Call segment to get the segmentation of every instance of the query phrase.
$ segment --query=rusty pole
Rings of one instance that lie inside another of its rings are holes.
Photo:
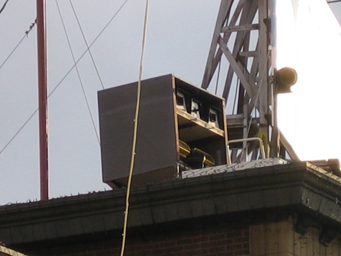
[[[47,121],[47,69],[46,46],[45,23],[45,0],[37,0],[36,4],[37,10],[37,39],[38,51],[38,80],[39,102],[39,130],[40,152],[40,190],[41,200],[48,200],[48,144]]]

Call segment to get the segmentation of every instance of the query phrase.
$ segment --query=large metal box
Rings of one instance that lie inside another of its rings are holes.
[[[195,147],[207,152],[215,158],[215,164],[226,164],[226,124],[224,110],[224,100],[198,87],[191,85],[172,75],[166,75],[142,81],[135,161],[134,168],[133,184],[141,184],[169,179],[180,175],[181,151],[181,142],[190,147]],[[104,90],[98,92],[102,163],[103,181],[114,187],[126,185],[131,159],[132,151],[134,119],[137,100],[137,82]],[[218,113],[213,123],[208,120],[211,109]],[[193,109],[194,105],[201,108]],[[202,112],[201,117],[198,112]]]

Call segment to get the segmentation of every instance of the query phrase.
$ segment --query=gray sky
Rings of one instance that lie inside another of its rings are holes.
[[[74,69],[49,99],[49,151],[50,197],[55,197],[101,190],[110,188],[101,181],[100,149],[77,75]],[[155,0],[150,3],[147,40],[143,76],[145,78],[172,73],[194,84],[200,84],[220,0]],[[105,88],[136,81],[138,77],[138,67],[140,57],[145,0],[129,0],[125,6],[95,43],[91,50]],[[1,123],[0,148],[2,149],[37,107],[36,27],[34,28],[8,61],[0,70],[0,117]],[[22,131],[0,155],[0,184],[1,192],[0,204],[39,199],[38,119],[36,114]],[[49,0],[47,7],[48,39],[48,84],[50,92],[73,65],[72,58],[63,29],[55,0]],[[35,0],[10,0],[5,9],[0,15],[0,64],[4,60],[19,41],[35,18]],[[95,0],[73,0],[72,2],[87,40],[90,44],[116,12],[124,1]],[[88,54],[79,62],[79,71],[95,123],[98,131],[97,98],[97,91],[102,88],[90,58]],[[82,54],[86,47],[68,0],[58,2],[76,59]],[[0,0],[1,6],[6,0]]]
[[[101,176],[100,148],[76,71],[74,69],[53,93],[49,100],[49,150],[50,198],[98,190],[111,189],[102,183]],[[206,61],[220,0],[151,0],[148,24],[147,41],[143,72],[143,78],[147,78],[172,73],[196,85],[200,85]],[[141,47],[145,0],[129,0],[120,12],[94,44],[91,50],[105,88],[136,81],[138,77],[138,69]],[[0,151],[37,108],[37,94],[36,29],[34,27],[9,60],[0,70]],[[38,118],[36,114],[25,127],[0,155],[0,204],[39,199]],[[47,5],[48,39],[48,84],[50,93],[73,65],[73,61],[58,12],[56,1],[50,0]],[[0,15],[0,65],[23,36],[35,18],[35,0],[10,0],[5,9]],[[118,10],[124,0],[72,0],[89,45]],[[88,53],[79,63],[79,70],[91,111],[98,132],[97,93],[102,87]],[[68,0],[59,0],[58,2],[74,53],[77,59],[82,55],[86,47]],[[341,4],[331,4],[335,13],[341,20]],[[0,0],[1,7],[6,0]]]

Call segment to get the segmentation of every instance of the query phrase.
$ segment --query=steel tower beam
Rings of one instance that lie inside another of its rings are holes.
[[[273,92],[274,67],[272,63],[273,55],[271,25],[274,24],[274,0],[221,0],[220,6],[201,86],[206,89],[215,88],[215,92],[225,98],[227,107],[229,131],[229,139],[238,139],[256,136],[261,138],[265,146],[267,157],[276,157],[283,153],[283,145],[286,144],[286,151],[293,160],[298,158],[284,137],[281,141],[285,143],[280,143],[280,132],[277,127],[276,116],[276,97]],[[260,155],[258,146],[245,142],[236,146],[231,153],[232,160],[237,161],[247,157],[255,159]]]

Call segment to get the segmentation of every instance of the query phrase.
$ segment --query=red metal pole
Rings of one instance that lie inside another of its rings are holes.
[[[37,6],[37,33],[38,55],[38,70],[39,104],[39,129],[40,151],[40,188],[41,200],[48,200],[48,144],[47,121],[47,75],[46,46],[45,23],[45,0],[37,0],[36,4]]]

